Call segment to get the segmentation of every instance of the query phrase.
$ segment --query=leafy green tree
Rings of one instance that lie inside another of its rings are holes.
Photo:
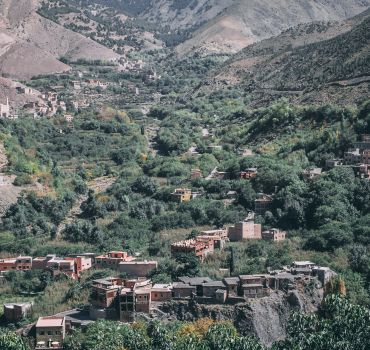
[[[27,346],[19,335],[13,332],[5,330],[0,330],[0,349],[3,350],[29,350],[29,347]]]

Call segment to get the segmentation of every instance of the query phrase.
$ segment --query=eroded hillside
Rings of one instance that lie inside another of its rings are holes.
[[[0,4],[0,71],[3,76],[22,79],[27,79],[36,75],[64,72],[69,70],[69,66],[60,61],[60,57],[66,57],[72,60],[83,58],[92,60],[96,59],[105,60],[110,60],[117,59],[119,56],[109,49],[83,36],[65,28],[37,14],[37,9],[40,3],[35,0],[21,0],[16,2],[9,0],[3,0]]]

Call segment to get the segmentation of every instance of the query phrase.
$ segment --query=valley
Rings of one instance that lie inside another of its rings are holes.
[[[370,42],[370,4],[367,0],[315,1],[193,0],[186,1],[168,0],[1,0],[0,5],[0,219],[0,348],[6,350],[268,350],[325,349],[367,350],[370,345],[370,135]]]

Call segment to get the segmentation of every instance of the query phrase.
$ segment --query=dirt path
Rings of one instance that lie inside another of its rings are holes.
[[[58,225],[56,233],[56,237],[59,238],[61,234],[61,233],[65,228],[66,226],[70,224],[76,219],[78,215],[80,215],[82,211],[81,208],[82,203],[88,199],[87,195],[80,195],[62,222]]]
[[[67,225],[71,224],[82,212],[81,207],[82,203],[88,199],[88,195],[80,195],[77,199],[73,206],[70,210],[65,218],[59,225],[57,228],[56,237],[60,238],[61,233]],[[105,176],[103,177],[97,178],[93,180],[88,183],[88,188],[92,190],[96,193],[100,193],[104,192],[116,181],[116,177],[109,177]]]

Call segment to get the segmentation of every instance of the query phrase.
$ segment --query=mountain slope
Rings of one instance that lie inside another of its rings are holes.
[[[319,21],[342,20],[354,16],[368,8],[370,4],[370,0],[341,0],[337,1],[319,0],[314,1],[304,0],[281,0],[272,2],[268,0],[238,0],[228,7],[220,14],[204,25],[194,33],[192,38],[180,45],[177,50],[180,55],[184,55],[196,49],[201,49],[207,52],[218,52],[227,50],[233,52],[235,52],[253,43],[276,35],[290,27],[303,23]]]
[[[117,59],[119,56],[109,49],[83,36],[65,28],[60,25],[40,16],[36,12],[40,2],[33,0],[21,0],[17,1],[7,0],[3,0],[0,4],[0,73],[5,76],[21,79],[27,79],[36,75],[63,72],[70,69],[67,65],[58,60],[62,57],[66,57],[72,60],[81,58],[107,60]]]
[[[285,96],[297,102],[327,102],[348,103],[359,102],[369,93],[370,69],[370,9],[362,14],[344,22],[316,23],[298,26],[287,31],[276,37],[251,45],[236,55],[220,69],[213,79],[211,86],[215,86],[214,81],[223,85],[233,85],[242,86],[251,93],[255,101],[269,103],[273,99]]]

